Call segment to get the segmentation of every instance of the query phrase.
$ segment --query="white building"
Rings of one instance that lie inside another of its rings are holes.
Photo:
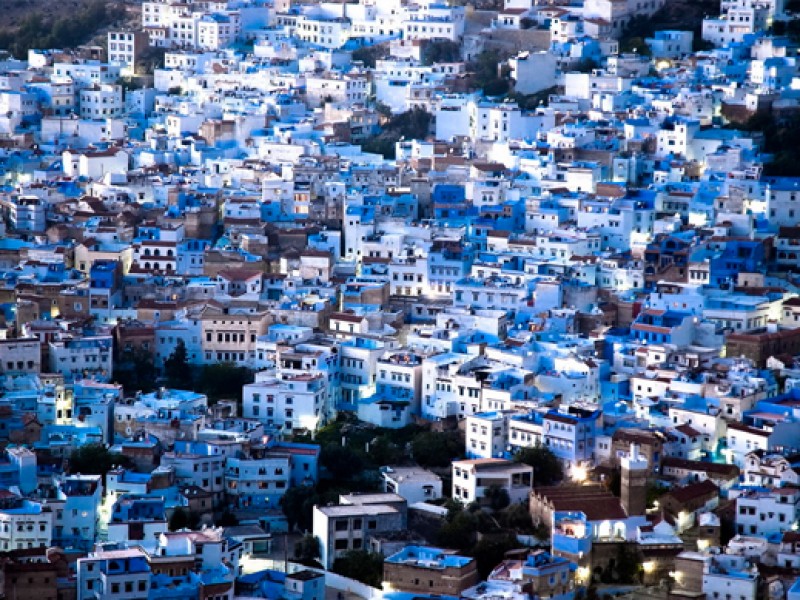
[[[506,491],[512,503],[526,502],[533,483],[533,468],[528,465],[497,458],[480,459],[453,461],[452,466],[452,497],[459,500],[465,504],[481,501],[489,488],[497,487]]]
[[[40,503],[20,498],[6,491],[4,498],[0,498],[0,550],[5,551],[51,547],[52,541],[53,513]]]
[[[296,429],[316,430],[324,421],[328,395],[324,374],[310,372],[306,373],[280,372],[276,375],[269,371],[257,373],[255,382],[244,386],[243,391],[243,417],[259,420],[267,427],[279,428],[290,432]]]
[[[61,373],[68,380],[91,378],[102,380],[107,380],[112,376],[113,360],[113,338],[109,336],[89,336],[85,337],[67,337],[49,342],[50,366],[50,373]]]
[[[442,479],[433,472],[417,467],[386,466],[381,468],[381,474],[383,481],[383,492],[396,494],[404,498],[409,505],[421,502],[428,502],[442,497]]]
[[[800,491],[793,488],[777,488],[766,491],[759,489],[747,491],[734,489],[728,494],[736,499],[736,525],[738,533],[746,535],[768,536],[784,532],[797,526],[798,514],[798,505],[800,505]]]
[[[533,94],[552,87],[556,85],[557,61],[555,55],[547,51],[537,52],[524,51],[509,59],[508,63],[511,70],[510,76],[514,81],[514,88],[517,93],[526,94]]]

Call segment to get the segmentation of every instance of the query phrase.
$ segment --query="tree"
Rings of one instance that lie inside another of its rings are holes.
[[[239,525],[239,519],[231,511],[226,509],[221,515],[217,521],[217,525],[223,527],[228,527],[235,526]]]
[[[187,349],[184,340],[179,338],[174,350],[164,362],[164,374],[167,380],[167,384],[169,388],[184,389],[192,387],[192,369],[189,363]]]
[[[510,498],[507,490],[497,485],[492,485],[487,488],[484,493],[484,497],[488,502],[490,508],[494,511],[499,511],[509,506],[510,502]]]
[[[425,110],[415,107],[414,109],[392,116],[383,125],[381,133],[365,141],[362,146],[365,152],[378,153],[387,158],[395,158],[395,144],[402,139],[425,139],[429,133],[432,115]]]
[[[203,366],[196,386],[198,391],[207,395],[212,404],[221,399],[234,399],[241,404],[243,385],[253,382],[253,373],[251,369],[229,362]]]
[[[510,82],[506,72],[500,72],[500,65],[503,61],[503,57],[497,49],[489,49],[480,53],[470,65],[471,70],[474,74],[475,85],[482,90],[485,95],[490,96],[497,96],[505,94],[509,90]]]
[[[130,460],[127,456],[110,452],[102,443],[93,443],[81,446],[72,452],[69,459],[69,473],[74,474],[78,473],[82,474],[101,475],[105,478],[106,473],[116,466],[126,467],[130,465]]]
[[[440,529],[437,536],[437,543],[441,546],[465,551],[472,547],[477,529],[477,517],[469,511],[463,510],[452,511],[452,516],[448,512],[448,517]]]
[[[181,507],[175,509],[170,517],[168,525],[170,531],[178,531],[190,527],[190,516],[188,512]]]
[[[295,558],[304,564],[314,563],[321,555],[319,539],[312,534],[306,533],[295,545],[294,552]]]
[[[122,385],[126,393],[133,393],[137,391],[148,392],[155,388],[156,376],[156,369],[152,353],[139,348],[123,351],[115,362],[113,380]]]
[[[360,453],[348,446],[342,446],[337,443],[330,443],[323,446],[320,455],[320,462],[321,466],[325,467],[334,479],[341,481],[346,481],[351,479],[362,472],[364,464],[362,459]]]
[[[289,531],[299,528],[302,532],[312,529],[312,522],[313,506],[319,502],[319,496],[314,488],[307,486],[295,486],[288,489],[284,495],[280,498],[280,505],[288,523]]]
[[[389,435],[380,435],[371,442],[369,448],[369,455],[373,462],[378,466],[393,465],[403,461],[405,457],[403,449],[398,444],[394,443]]]
[[[361,61],[366,68],[375,69],[377,60],[384,58],[388,55],[388,48],[382,44],[377,44],[379,45],[364,46],[357,49],[352,52],[352,61]]]
[[[481,579],[486,579],[494,568],[504,559],[506,553],[521,546],[515,536],[507,534],[499,537],[495,536],[488,536],[483,538],[475,544],[470,553],[476,560],[476,565]]]
[[[426,43],[422,51],[422,61],[423,65],[428,66],[439,63],[457,62],[461,60],[461,48],[459,43],[449,40],[431,40]]]
[[[501,525],[506,528],[514,531],[530,533],[534,530],[530,513],[527,505],[523,503],[516,503],[508,506],[500,511],[497,517]]]
[[[380,588],[382,584],[383,574],[383,557],[379,554],[374,553],[364,550],[350,550],[341,557],[334,560],[332,571],[338,574],[361,582],[376,588]]]
[[[638,583],[641,577],[641,562],[635,551],[630,549],[627,544],[622,543],[618,545],[615,563],[616,571],[616,583],[631,584]]]
[[[151,46],[143,51],[136,60],[135,67],[137,73],[139,74],[150,75],[154,73],[155,69],[163,67],[166,53],[166,48]]]
[[[514,460],[532,466],[533,470],[534,483],[538,486],[545,486],[554,484],[562,480],[564,476],[563,467],[561,462],[547,447],[540,445],[522,449],[515,455]]]
[[[458,458],[462,455],[463,444],[457,432],[422,432],[414,437],[412,441],[412,453],[415,460],[423,467],[447,467],[453,459]]]
[[[23,19],[18,27],[7,26],[0,29],[0,47],[7,49],[15,56],[22,57],[32,48],[66,48],[75,47],[89,40],[96,32],[120,19],[124,14],[124,10],[102,0],[94,0],[78,10],[59,18],[44,18],[40,11],[31,12]]]

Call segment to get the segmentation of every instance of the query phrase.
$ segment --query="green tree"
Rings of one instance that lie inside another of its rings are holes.
[[[416,435],[412,441],[412,454],[415,460],[423,467],[447,467],[453,459],[461,457],[463,452],[463,443],[460,436],[457,432],[423,432]]]
[[[216,524],[222,527],[228,527],[235,526],[239,525],[239,519],[230,511],[226,509],[220,516]]]
[[[365,152],[382,154],[385,158],[395,158],[395,144],[402,139],[425,139],[429,133],[432,115],[424,110],[416,108],[390,117],[388,121],[384,123],[380,134],[369,139],[361,145]]]
[[[505,534],[500,536],[487,536],[478,541],[470,551],[470,555],[475,558],[479,575],[481,579],[486,579],[494,568],[503,560],[508,551],[521,547],[515,536],[510,534]]]
[[[444,63],[457,62],[461,60],[461,48],[459,43],[449,40],[433,40],[427,42],[423,48],[422,53],[422,62],[426,67],[437,63]]]
[[[639,583],[641,575],[641,566],[639,558],[636,551],[631,549],[627,544],[622,543],[618,545],[615,562],[616,576],[616,583],[629,584]]]
[[[378,466],[393,465],[402,462],[405,458],[404,450],[397,443],[393,442],[389,435],[380,435],[373,440],[369,447],[369,455],[373,462]]]
[[[321,555],[319,539],[312,534],[306,533],[295,545],[294,552],[295,558],[304,564],[309,564],[319,559]]]
[[[136,74],[148,75],[152,75],[156,69],[164,67],[166,48],[156,47],[149,47],[142,52],[137,59],[135,65]]]
[[[102,443],[93,443],[81,446],[73,451],[70,455],[69,460],[69,473],[74,474],[78,474],[101,475],[105,478],[106,473],[116,466],[126,467],[130,466],[131,462],[127,456],[110,452]]]
[[[374,553],[364,550],[350,550],[341,557],[334,560],[332,571],[338,574],[361,582],[376,588],[381,588],[383,577],[383,557],[379,554]]]
[[[497,517],[500,524],[507,529],[519,532],[531,533],[534,530],[530,513],[527,505],[523,503],[516,503],[508,506],[500,511]]]
[[[375,69],[377,60],[387,57],[389,53],[388,47],[384,44],[377,44],[379,45],[364,46],[357,49],[352,52],[352,61],[363,61],[364,66],[371,69]]]
[[[510,502],[510,498],[507,490],[497,485],[492,485],[487,488],[484,493],[484,497],[488,503],[489,507],[494,511],[499,511],[509,506]]]
[[[350,480],[363,471],[364,465],[360,452],[348,446],[342,446],[336,443],[330,443],[323,446],[320,455],[320,465],[327,469],[330,474],[335,480],[342,481]]]
[[[533,476],[535,485],[540,486],[545,486],[552,485],[562,480],[564,476],[563,467],[561,461],[547,447],[540,445],[521,449],[514,457],[515,461],[527,464],[533,467]]]
[[[190,516],[188,512],[181,507],[177,507],[173,512],[169,519],[168,526],[170,531],[178,531],[186,528],[190,528]]]
[[[462,551],[467,551],[474,543],[477,529],[478,521],[477,517],[469,511],[463,510],[458,510],[452,513],[452,517],[449,513],[448,517],[440,529],[437,536],[437,543],[443,547],[456,549]]]
[[[132,394],[137,391],[150,392],[155,388],[156,376],[156,368],[154,362],[153,354],[140,348],[124,351],[119,355],[115,363],[113,377],[114,381],[122,385],[126,393]]]
[[[253,371],[246,367],[229,362],[203,366],[197,385],[197,390],[207,395],[212,404],[220,399],[234,399],[241,405],[243,385],[253,382]]]
[[[164,362],[164,374],[167,380],[167,384],[170,388],[179,389],[186,389],[192,387],[192,368],[189,362],[187,349],[184,340],[179,338],[174,350]]]
[[[505,57],[496,49],[482,51],[469,66],[474,75],[474,81],[476,86],[481,89],[486,96],[499,96],[504,94],[509,91],[510,83],[507,71],[501,72],[500,66]]]
[[[312,522],[313,506],[319,502],[319,495],[314,488],[307,486],[295,486],[288,489],[284,495],[280,498],[280,505],[288,523],[289,531],[292,531],[298,528],[302,531],[306,531],[312,529]]]

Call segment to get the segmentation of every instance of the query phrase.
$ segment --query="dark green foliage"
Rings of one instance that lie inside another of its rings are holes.
[[[522,533],[533,533],[534,529],[531,516],[527,504],[523,503],[516,503],[510,505],[498,512],[496,516],[499,523],[502,527]]]
[[[345,577],[351,578],[376,588],[380,588],[382,584],[383,574],[383,558],[381,555],[369,552],[365,550],[352,550],[334,561],[332,571]]]
[[[746,131],[763,134],[763,151],[773,156],[772,160],[764,165],[764,174],[768,176],[800,176],[800,148],[797,144],[797,140],[800,139],[800,117],[794,116],[779,120],[769,113],[763,112],[755,115],[742,125],[736,126]]]
[[[497,511],[501,510],[509,506],[510,502],[510,498],[508,492],[502,487],[494,485],[486,489],[484,497],[488,503],[489,506],[492,510]]]
[[[648,17],[642,16],[631,19],[626,27],[620,40],[620,52],[636,52],[649,56],[651,51],[644,42],[645,38],[652,37],[658,30],[693,30],[695,41],[701,40],[702,20],[706,15],[717,14],[720,6],[716,0],[672,0],[653,15]]]
[[[224,399],[234,399],[241,404],[243,387],[246,383],[250,383],[255,379],[252,369],[229,362],[225,362],[203,367],[198,378],[196,391],[208,395],[209,403],[213,405],[216,401]]]
[[[16,58],[25,58],[29,49],[36,48],[72,48],[85,43],[99,30],[121,19],[124,14],[124,10],[108,4],[102,0],[97,0],[80,9],[55,19],[45,19],[40,12],[33,12],[23,19],[18,28],[5,27],[0,30],[0,47],[9,50]]]
[[[357,49],[352,52],[352,61],[362,61],[366,68],[375,68],[377,60],[382,59],[388,56],[388,47],[384,44],[377,44],[379,45],[365,46]]]
[[[169,519],[168,526],[170,531],[178,531],[185,528],[191,528],[191,518],[189,512],[178,506],[173,512]]]
[[[510,80],[507,72],[501,72],[499,65],[506,58],[494,49],[482,51],[473,62],[468,65],[469,70],[473,72],[475,85],[487,96],[500,96],[508,92],[510,88]]]
[[[287,519],[289,531],[293,531],[297,527],[302,531],[306,531],[312,529],[312,516],[313,506],[319,502],[319,496],[316,490],[312,487],[300,486],[295,486],[287,490],[280,500],[280,504],[283,512]]]
[[[182,339],[178,339],[175,349],[171,354],[164,362],[164,375],[167,381],[167,386],[174,389],[184,389],[192,384],[193,378],[192,368],[188,360],[188,355],[185,343]]]
[[[516,93],[509,94],[509,98],[515,101],[522,110],[534,110],[541,106],[548,106],[550,96],[557,93],[559,87],[555,86],[533,94],[527,95]]]
[[[397,464],[405,461],[405,455],[404,448],[393,441],[390,435],[380,435],[373,440],[369,447],[369,455],[375,463],[380,466]]]
[[[586,58],[588,59],[583,59],[574,65],[573,70],[578,72],[585,73],[591,73],[592,71],[600,66],[596,60]]]
[[[472,547],[475,541],[478,522],[478,518],[473,513],[463,510],[451,510],[445,522],[439,530],[437,538],[437,544],[442,547],[456,549],[463,552]]]
[[[391,117],[383,126],[380,134],[366,141],[362,146],[363,151],[380,154],[387,158],[395,158],[395,144],[402,139],[425,139],[428,135],[432,117],[430,113],[418,108],[414,109]]]
[[[437,40],[427,42],[422,51],[422,61],[424,65],[428,66],[439,63],[457,62],[461,60],[461,50],[460,45],[456,42],[448,40]]]
[[[364,467],[360,452],[347,446],[343,446],[335,443],[330,443],[322,447],[320,459],[321,466],[327,469],[330,475],[335,479],[341,481],[346,481],[351,479],[363,471]]]
[[[564,476],[562,463],[549,449],[544,446],[538,445],[537,446],[521,449],[514,457],[515,461],[527,464],[533,467],[533,481],[536,486],[549,486],[562,480]]]
[[[163,67],[165,58],[166,50],[165,48],[155,47],[149,47],[142,52],[137,59],[135,67],[137,74],[153,74],[155,69]]]
[[[307,564],[313,562],[321,556],[319,539],[308,532],[295,544],[294,553],[295,558],[304,564]]]
[[[620,53],[635,53],[644,56],[651,56],[652,53],[649,47],[645,42],[643,37],[637,36],[627,37],[620,42]]]
[[[115,363],[113,377],[114,381],[122,385],[126,393],[130,394],[140,391],[147,393],[155,389],[156,375],[156,370],[152,353],[141,349],[123,351],[118,357]]]
[[[225,510],[216,522],[217,526],[226,527],[236,526],[239,525],[239,521],[237,517],[231,512],[229,510]]]
[[[626,544],[619,544],[616,559],[616,583],[629,584],[639,583],[641,576],[641,566],[639,558],[635,550],[633,550]]]
[[[657,484],[649,484],[647,488],[646,495],[646,505],[648,508],[652,508],[655,506],[655,502],[664,494],[670,489]]]
[[[475,558],[479,575],[481,579],[485,579],[491,572],[504,558],[506,553],[520,547],[520,543],[517,541],[516,537],[510,534],[498,536],[487,536],[477,542],[469,554]]]
[[[463,452],[463,442],[457,432],[423,432],[414,437],[412,444],[412,453],[415,460],[424,467],[447,467],[453,459],[461,457]]]
[[[69,473],[76,474],[100,475],[105,476],[113,467],[117,466],[126,467],[130,465],[130,459],[126,456],[119,454],[110,452],[103,444],[97,443],[83,445],[72,452],[69,459]]]

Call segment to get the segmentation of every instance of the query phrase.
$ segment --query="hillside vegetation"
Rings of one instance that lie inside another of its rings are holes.
[[[125,17],[125,9],[122,2],[99,0],[68,0],[61,2],[54,2],[50,0],[9,0],[3,5],[4,17],[0,26],[0,49],[9,50],[16,58],[24,58],[30,48],[71,48],[88,42],[101,29],[122,21]]]

